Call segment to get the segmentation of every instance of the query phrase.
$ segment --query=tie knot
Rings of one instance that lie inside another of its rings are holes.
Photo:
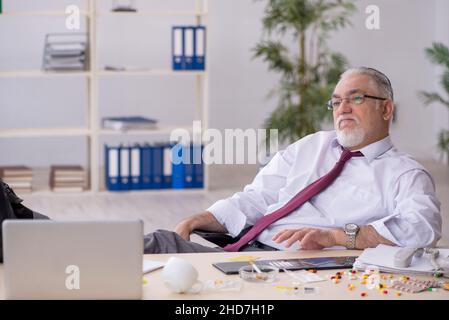
[[[347,149],[343,149],[343,151],[342,153],[339,161],[341,162],[345,162],[351,158],[352,157],[358,157],[363,156],[363,153],[359,152],[361,151],[351,152],[351,151]]]

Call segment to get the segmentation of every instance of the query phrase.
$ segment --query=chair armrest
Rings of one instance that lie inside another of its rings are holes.
[[[197,229],[192,232],[193,233],[203,238],[208,241],[213,243],[219,246],[220,247],[224,247],[229,244],[236,242],[236,239],[226,233],[214,232],[198,229]]]

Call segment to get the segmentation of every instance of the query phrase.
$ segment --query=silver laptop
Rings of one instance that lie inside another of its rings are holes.
[[[6,220],[3,224],[4,274],[5,295],[7,299],[140,299],[142,295],[143,225],[142,221],[73,221],[69,222],[53,221],[21,220]]]

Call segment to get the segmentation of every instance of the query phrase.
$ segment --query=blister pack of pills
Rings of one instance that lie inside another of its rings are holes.
[[[394,281],[391,287],[393,289],[405,292],[412,293],[416,293],[424,291],[429,289],[430,288],[436,288],[440,287],[440,283],[438,281],[432,280],[427,280],[407,279],[409,280],[401,281]]]

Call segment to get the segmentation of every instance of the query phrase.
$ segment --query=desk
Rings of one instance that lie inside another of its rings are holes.
[[[408,299],[449,300],[449,292],[441,288],[434,292],[404,293],[399,297],[395,296],[396,291],[388,289],[388,294],[384,294],[377,289],[368,290],[365,285],[360,284],[360,280],[351,280],[345,275],[339,284],[334,284],[328,277],[339,271],[347,271],[343,269],[338,270],[319,270],[317,274],[328,280],[307,285],[319,288],[319,294],[289,294],[286,289],[279,289],[274,287],[283,285],[292,286],[293,279],[281,271],[275,282],[271,283],[255,283],[243,281],[241,292],[214,292],[195,294],[179,294],[171,293],[162,282],[162,270],[154,271],[145,275],[147,283],[144,287],[143,295],[144,299],[183,300],[199,299],[218,300],[271,300],[320,299],[345,300],[352,299],[363,300],[372,299],[391,300]],[[347,255],[356,256],[360,255],[363,251],[353,250],[330,251],[268,252],[213,253],[145,255],[146,259],[162,261],[167,261],[169,257],[176,256],[191,262],[197,269],[199,273],[199,280],[203,281],[221,279],[240,279],[238,275],[226,275],[214,267],[211,263],[227,261],[233,257],[241,255],[251,255],[266,259],[303,258],[334,256],[343,256]],[[355,287],[351,292],[348,288],[348,283],[354,283]],[[367,297],[361,297],[361,292],[367,292]],[[422,279],[431,279],[431,277],[412,277]]]
[[[327,279],[326,281],[313,283],[307,286],[319,287],[319,293],[306,295],[302,293],[294,295],[288,293],[286,289],[274,288],[279,285],[292,286],[293,279],[281,272],[274,283],[254,283],[243,281],[241,292],[214,292],[194,294],[175,294],[168,290],[162,282],[162,270],[160,269],[144,275],[146,282],[143,286],[143,298],[151,300],[199,300],[203,299],[212,300],[292,300],[319,299],[346,300],[350,299],[365,300],[398,300],[402,299],[431,300],[449,300],[449,292],[439,288],[436,292],[404,293],[399,297],[395,296],[395,291],[388,289],[388,294],[384,294],[377,289],[369,290],[357,280],[350,280],[345,275],[338,285],[328,279],[329,275],[334,274],[338,271],[345,271],[344,269],[336,270],[320,270],[317,274]],[[172,256],[180,257],[192,263],[198,269],[200,281],[223,279],[240,279],[238,275],[226,275],[214,267],[211,263],[227,261],[233,257],[241,255],[251,255],[266,259],[309,258],[313,257],[342,256],[349,255],[358,256],[363,251],[350,250],[326,251],[271,252],[217,253],[173,254],[144,255],[144,259],[166,261]],[[4,299],[3,281],[0,281],[0,299]],[[348,283],[354,283],[355,287],[352,291],[348,290]],[[0,279],[3,279],[3,265],[0,265]],[[361,297],[361,292],[367,292],[367,297]],[[421,279],[430,279],[430,277],[414,277]]]

